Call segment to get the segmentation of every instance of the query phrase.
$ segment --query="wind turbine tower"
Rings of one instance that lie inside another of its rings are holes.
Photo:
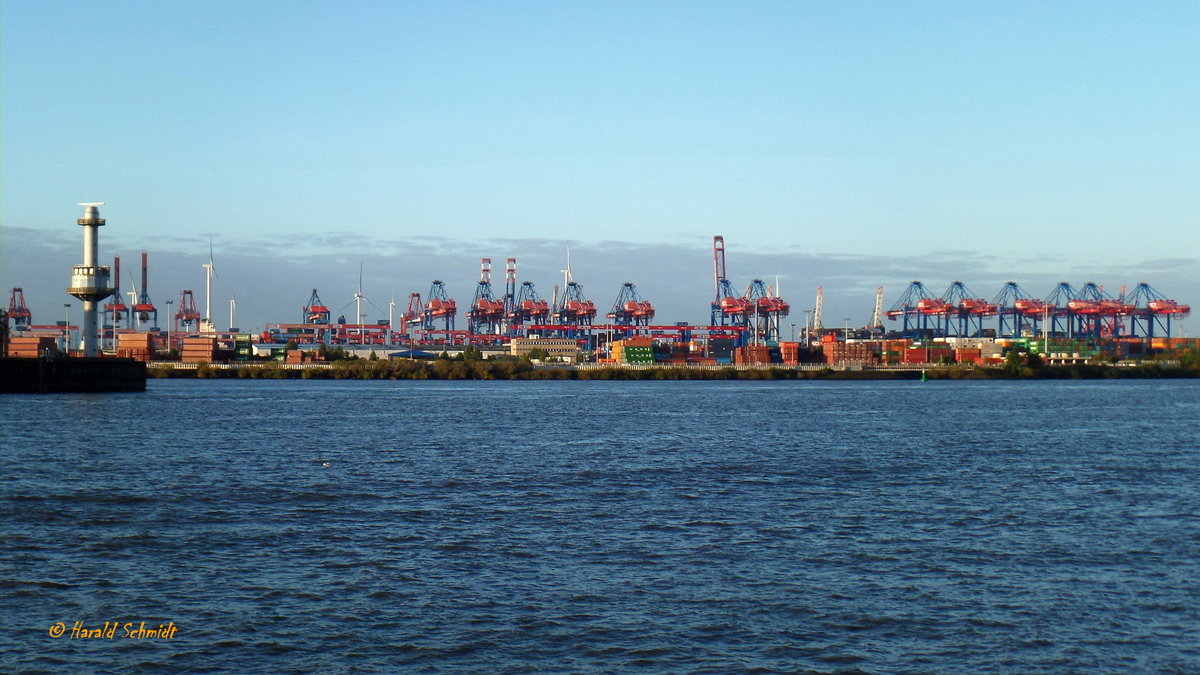
[[[363,318],[361,306],[362,302],[365,298],[362,292],[362,285],[363,267],[361,262],[360,265],[360,270],[357,290],[354,295],[354,301],[356,309],[356,325],[360,327],[363,325]]]
[[[202,266],[206,271],[206,286],[205,309],[204,316],[200,323],[199,332],[203,334],[211,334],[216,332],[216,326],[212,319],[211,308],[211,282],[215,269],[213,261],[211,241],[210,242],[210,256],[208,262]]]
[[[98,228],[105,225],[105,220],[99,217],[98,207],[105,202],[77,204],[84,207],[83,217],[77,219],[77,225],[84,227],[83,264],[73,266],[70,286],[67,293],[83,301],[83,317],[80,329],[83,353],[85,357],[98,357],[99,341],[97,321],[98,302],[112,295],[114,291],[111,283],[109,266],[98,266]]]

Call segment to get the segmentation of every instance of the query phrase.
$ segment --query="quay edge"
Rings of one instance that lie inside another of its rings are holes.
[[[141,392],[146,391],[147,371],[145,363],[129,359],[76,357],[72,358],[0,358],[0,393],[118,393]]]

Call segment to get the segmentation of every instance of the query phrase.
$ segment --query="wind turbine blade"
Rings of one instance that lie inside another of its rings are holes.
[[[214,278],[219,279],[219,274],[216,269],[213,258],[213,248],[212,241],[210,235],[209,241],[209,245],[210,253],[208,263],[208,265]]]

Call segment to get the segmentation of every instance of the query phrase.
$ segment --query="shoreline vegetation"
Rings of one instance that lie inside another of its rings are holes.
[[[924,369],[858,368],[849,369],[769,366],[739,367],[646,366],[638,368],[611,366],[581,368],[568,365],[538,365],[525,360],[467,360],[442,358],[431,361],[344,359],[317,367],[292,368],[276,362],[253,363],[219,366],[202,363],[184,367],[151,363],[146,371],[150,378],[217,379],[451,380],[917,380],[972,379],[976,380],[1200,378],[1200,369],[1191,364],[1160,364],[1152,362],[1133,366],[1078,364],[1068,365],[1012,364],[996,367],[953,365],[931,365]]]

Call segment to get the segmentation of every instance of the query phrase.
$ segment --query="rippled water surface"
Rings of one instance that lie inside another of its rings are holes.
[[[666,671],[1200,671],[1200,381],[1077,382],[487,382],[155,381],[142,395],[0,396],[0,442],[3,446],[0,669],[93,670],[166,669],[249,670]],[[171,639],[70,639],[76,620],[91,629],[109,622],[178,626]]]

